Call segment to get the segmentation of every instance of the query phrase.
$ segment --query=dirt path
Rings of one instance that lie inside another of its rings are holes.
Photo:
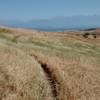
[[[57,82],[54,78],[53,76],[52,78],[52,73],[48,67],[48,65],[39,61],[39,63],[44,71],[48,80],[50,84],[51,88],[54,98],[58,97],[57,96],[57,92],[56,87]]]
[[[48,64],[45,63],[39,60],[37,56],[33,55],[30,56],[33,56],[36,60],[41,66],[41,67],[43,70],[46,76],[51,88],[53,96],[55,99],[53,100],[60,100],[56,98],[58,98],[58,93],[57,86],[59,83],[57,80],[56,76],[54,76],[54,75]]]

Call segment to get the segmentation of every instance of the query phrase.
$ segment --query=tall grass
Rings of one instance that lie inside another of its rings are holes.
[[[21,100],[52,100],[52,93],[50,85],[48,81],[47,77],[45,77],[45,73],[38,62],[38,60],[46,64],[52,75],[51,76],[56,79],[57,84],[55,84],[57,89],[58,97],[57,95],[58,100],[99,100],[100,98],[100,47],[99,42],[100,44],[100,39],[85,39],[79,35],[70,34],[54,33],[44,33],[40,32],[40,33],[33,32],[29,34],[28,31],[22,30],[17,34],[21,34],[17,38],[16,36],[12,34],[10,35],[3,33],[3,37],[1,34],[0,40],[1,39],[0,43],[3,43],[3,45],[8,45],[5,49],[1,49],[6,47],[1,46],[0,49],[1,57],[2,59],[0,61],[3,66],[9,66],[7,67],[3,67],[2,66],[3,70],[8,70],[4,72],[2,71],[5,75],[7,72],[11,76],[11,80],[13,80],[14,84],[15,87],[17,82],[18,84],[18,90],[21,90],[20,89],[24,92],[25,98],[21,98]],[[7,79],[4,79],[3,84],[4,82],[4,86],[6,86]],[[30,55],[34,55],[38,58],[34,60],[34,56],[30,58]],[[3,94],[5,94],[7,90],[4,89],[2,93]],[[4,77],[2,73],[0,71],[0,74],[2,78]],[[1,38],[4,38],[2,39],[7,41],[3,42]],[[8,94],[13,92],[10,92],[8,88]],[[25,31],[25,35],[20,33],[24,33]],[[12,83],[7,82],[10,84]],[[11,74],[9,73],[12,72]]]

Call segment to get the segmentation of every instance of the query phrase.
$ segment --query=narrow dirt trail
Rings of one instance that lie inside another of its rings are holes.
[[[54,76],[54,75],[48,64],[41,61],[40,61],[36,55],[30,55],[34,57],[37,62],[41,65],[41,67],[43,70],[46,76],[51,88],[54,99],[55,100],[59,100],[58,97],[58,92],[57,87],[59,83],[57,80],[56,76]]]
[[[57,84],[56,80],[52,77],[52,73],[47,66],[47,64],[42,64],[44,63],[38,62],[40,63],[42,68],[44,71],[49,82],[52,90],[53,95],[56,99],[57,95],[56,84]]]

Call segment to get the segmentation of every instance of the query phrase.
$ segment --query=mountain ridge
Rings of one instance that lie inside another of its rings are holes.
[[[100,27],[100,15],[88,16],[78,15],[76,16],[72,16],[66,17],[60,16],[49,19],[41,19],[26,21],[25,23],[25,21],[9,20],[0,20],[0,25],[1,25],[5,26],[3,25],[15,27],[27,28],[40,29],[40,30],[43,29],[82,29],[89,28]]]

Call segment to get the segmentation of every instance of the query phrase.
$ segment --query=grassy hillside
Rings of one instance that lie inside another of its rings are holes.
[[[2,94],[0,99],[5,98],[5,100],[54,100],[55,97],[58,100],[99,100],[100,98],[100,43],[100,39],[99,37],[95,39],[86,39],[82,37],[79,33],[72,34],[67,32],[68,33],[54,33],[40,32],[28,30],[14,29],[10,29],[11,33],[4,32],[0,32],[0,56],[2,59],[0,63],[4,65],[0,66],[0,67],[5,73],[0,72],[1,78],[0,83],[4,82],[3,83],[4,87],[3,89],[1,84],[0,87],[2,89],[1,94]],[[17,89],[22,91],[23,96],[21,98],[20,94],[17,99],[16,97],[17,93],[16,94]],[[13,82],[9,83],[10,81],[4,78],[6,74],[10,76],[12,81]],[[16,87],[17,88],[12,91],[13,90],[8,89],[9,84]],[[8,99],[8,98],[12,98],[13,99]],[[5,88],[7,88],[7,92],[6,90]],[[4,66],[6,67],[1,67]]]
[[[53,97],[50,86],[41,67],[40,66],[33,58],[27,55],[22,51],[21,50],[7,44],[11,42],[6,38],[5,39],[1,37],[0,38],[0,99],[3,100],[52,100],[52,95]]]

